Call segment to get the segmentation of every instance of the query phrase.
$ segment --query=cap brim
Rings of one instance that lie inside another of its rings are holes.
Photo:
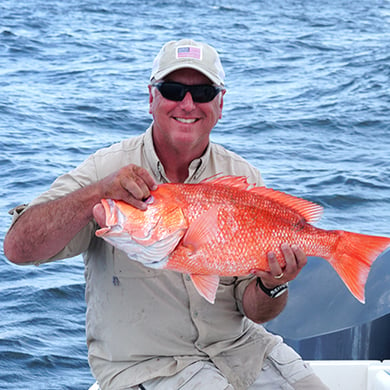
[[[188,68],[193,69],[201,73],[210,79],[214,84],[219,85],[224,85],[220,78],[214,74],[200,67],[196,64],[182,63],[181,65],[180,63],[162,70],[161,70],[157,72],[151,77],[155,79],[155,80],[159,80],[163,79],[168,75],[173,72],[178,70]]]

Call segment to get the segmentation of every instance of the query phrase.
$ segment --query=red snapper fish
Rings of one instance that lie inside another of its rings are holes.
[[[282,243],[297,244],[309,256],[317,256],[327,260],[333,267],[351,292],[360,302],[364,303],[364,289],[371,265],[381,252],[390,246],[390,238],[366,235],[339,230],[325,230],[315,227],[309,223],[318,220],[322,213],[322,207],[306,200],[265,187],[251,187],[245,177],[225,176],[204,181],[198,184],[163,184],[153,191],[146,211],[142,211],[122,201],[102,199],[107,226],[96,231],[96,235],[124,252],[132,259],[152,268],[167,269],[189,274],[196,289],[208,302],[214,303],[220,276],[241,276],[250,274],[254,269],[269,271],[266,253],[274,251],[282,268],[285,263],[280,247]]]

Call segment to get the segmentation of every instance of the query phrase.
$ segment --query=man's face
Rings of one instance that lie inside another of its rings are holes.
[[[150,107],[149,111],[153,116],[154,121],[153,130],[153,135],[155,143],[157,147],[172,148],[177,150],[184,147],[187,151],[189,147],[194,153],[198,157],[203,153],[209,142],[209,136],[212,129],[221,117],[222,113],[224,91],[218,94],[212,101],[205,103],[197,103],[192,100],[191,94],[188,91],[182,101],[172,101],[164,98],[156,88],[149,86],[150,95],[149,99]],[[212,84],[210,80],[201,73],[193,69],[185,68],[171,73],[163,80],[177,82],[188,85],[207,84]]]

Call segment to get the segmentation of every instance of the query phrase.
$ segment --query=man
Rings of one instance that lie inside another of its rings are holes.
[[[121,199],[144,211],[147,207],[146,200],[158,183],[181,182],[195,183],[218,173],[247,176],[249,182],[263,185],[260,173],[240,157],[209,141],[210,132],[222,116],[224,89],[224,72],[216,51],[208,45],[188,40],[166,43],[154,61],[149,88],[149,100],[153,123],[144,134],[98,151],[77,168],[54,182],[50,190],[33,201],[22,213],[18,212],[4,242],[4,250],[9,260],[19,264],[40,263],[73,256],[83,253],[85,265],[87,312],[87,339],[91,369],[102,389],[311,389],[326,388],[299,356],[281,341],[280,337],[272,335],[256,324],[268,321],[280,313],[287,302],[287,282],[295,278],[308,260],[300,248],[281,245],[286,265],[282,270],[273,253],[268,254],[270,272],[258,272],[253,276],[239,278],[227,277],[221,279],[214,305],[209,304],[198,294],[187,276],[171,271],[150,269],[134,261],[94,234],[99,225],[104,225],[104,213],[99,202],[102,198]]]

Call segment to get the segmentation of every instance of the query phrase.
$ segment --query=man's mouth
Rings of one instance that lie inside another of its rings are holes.
[[[184,118],[174,117],[174,119],[182,123],[187,124],[195,123],[198,119],[194,118]]]

